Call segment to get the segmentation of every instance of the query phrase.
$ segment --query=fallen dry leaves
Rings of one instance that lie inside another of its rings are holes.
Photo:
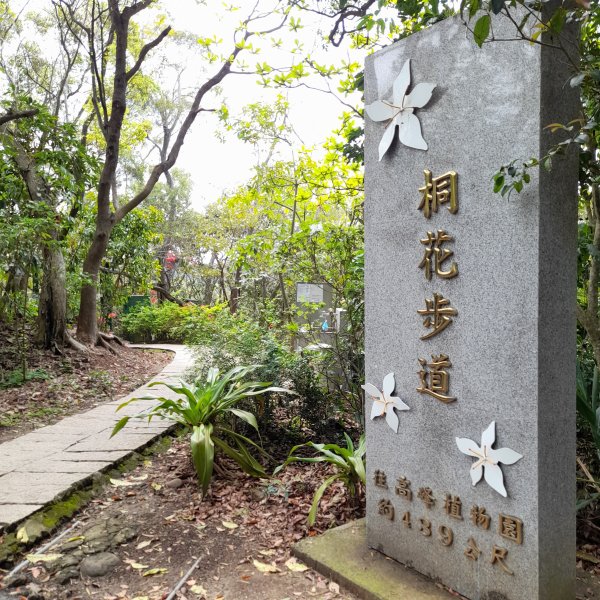
[[[32,343],[28,355],[28,370],[40,370],[49,376],[44,380],[32,380],[19,387],[0,389],[0,442],[7,441],[35,428],[51,424],[68,415],[83,411],[126,394],[146,382],[172,360],[172,353],[148,351],[119,347],[115,356],[102,349],[86,356],[66,348],[62,356],[37,348]],[[11,343],[0,344],[0,373],[5,376],[19,367],[18,357]],[[10,342],[10,334],[0,330],[0,338]]]

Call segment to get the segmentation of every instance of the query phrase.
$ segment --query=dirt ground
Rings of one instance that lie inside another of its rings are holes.
[[[50,352],[33,349],[30,354],[28,368],[34,378],[17,387],[11,387],[8,380],[16,365],[9,347],[1,347],[0,352],[0,444],[39,427],[51,424],[71,414],[89,409],[101,403],[118,398],[137,388],[162,370],[172,359],[173,353],[120,347],[115,355],[100,347],[92,354],[84,355],[71,350],[65,350],[62,356]]]
[[[322,500],[320,515],[314,528],[309,527],[306,520],[315,489],[331,471],[321,465],[292,465],[275,480],[258,480],[245,476],[231,463],[221,461],[221,468],[229,472],[215,477],[210,495],[205,501],[201,500],[189,457],[187,439],[176,439],[168,450],[145,461],[121,479],[113,479],[102,495],[98,497],[75,519],[83,522],[52,550],[53,560],[35,562],[22,572],[23,577],[5,591],[12,597],[34,600],[73,600],[93,598],[100,600],[165,600],[181,578],[199,557],[200,562],[180,591],[174,597],[180,600],[229,600],[356,599],[356,597],[290,558],[291,545],[306,535],[314,535],[362,514],[362,507],[351,505],[341,486],[334,485]],[[105,576],[89,577],[79,573],[86,570],[81,561],[93,556],[101,559],[100,553],[113,555],[114,566]]]
[[[309,600],[358,599],[290,557],[294,542],[363,515],[362,499],[356,506],[337,483],[323,497],[317,523],[311,529],[306,521],[314,491],[331,472],[325,465],[291,465],[274,479],[260,481],[246,476],[227,460],[221,461],[208,498],[202,501],[189,456],[188,438],[176,438],[166,451],[144,459],[134,470],[112,480],[86,507],[52,537],[79,523],[41,559],[32,548],[29,563],[8,586],[4,578],[7,571],[0,571],[0,600],[167,600]],[[117,356],[101,351],[86,358],[72,352],[63,356],[33,355],[29,369],[43,369],[50,378],[28,382],[20,388],[0,389],[0,442],[124,394],[145,382],[171,360],[171,354],[122,348]],[[596,523],[597,508],[594,503],[578,515],[577,600],[600,599],[600,524]],[[281,460],[290,446],[284,439],[265,440],[265,447]],[[198,563],[177,593],[175,587],[198,559]]]

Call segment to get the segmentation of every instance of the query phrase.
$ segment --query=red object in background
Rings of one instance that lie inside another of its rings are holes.
[[[177,261],[177,257],[173,251],[170,250],[166,253],[165,258],[165,264],[167,269],[172,269]]]
[[[149,296],[150,294],[150,300],[151,304],[156,304],[158,301],[158,294],[155,290],[151,290]]]

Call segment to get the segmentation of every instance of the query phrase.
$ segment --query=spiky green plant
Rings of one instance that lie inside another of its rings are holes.
[[[365,437],[363,433],[356,448],[349,436],[345,432],[346,448],[340,446],[336,444],[319,444],[311,442],[294,446],[291,450],[286,461],[275,469],[274,476],[289,464],[296,462],[304,462],[311,463],[326,462],[332,464],[336,469],[336,473],[326,479],[319,487],[315,493],[308,517],[308,523],[312,526],[315,522],[320,500],[328,487],[338,480],[343,482],[351,497],[356,498],[359,485],[366,485],[365,463],[364,458],[366,451]],[[294,455],[296,451],[304,447],[314,448],[319,454],[313,457],[306,457]]]
[[[219,450],[232,459],[247,473],[256,477],[269,477],[263,467],[250,453],[249,446],[266,455],[260,446],[245,436],[226,426],[225,416],[234,415],[249,424],[258,432],[258,426],[254,413],[234,407],[242,400],[270,392],[292,393],[287,389],[270,386],[270,383],[253,381],[247,382],[242,381],[247,375],[259,367],[259,365],[235,367],[220,377],[218,368],[210,368],[205,381],[199,379],[191,384],[184,382],[177,386],[161,382],[153,382],[151,386],[163,385],[180,396],[175,399],[162,397],[154,398],[134,398],[123,403],[116,409],[119,410],[138,400],[157,400],[157,404],[137,414],[121,418],[116,424],[112,432],[111,437],[118,433],[128,422],[131,418],[146,419],[150,422],[153,417],[160,417],[174,421],[191,429],[191,454],[203,497],[207,493],[214,467],[215,449]]]

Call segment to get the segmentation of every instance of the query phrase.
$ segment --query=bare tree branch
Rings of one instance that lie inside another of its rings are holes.
[[[31,117],[36,115],[40,111],[37,109],[30,109],[32,110],[15,111],[11,111],[0,116],[0,126],[8,122],[13,121],[18,119]]]
[[[154,48],[160,44],[163,40],[171,31],[171,26],[167,26],[152,42],[150,42],[144,45],[140,53],[136,62],[132,68],[126,73],[126,80],[129,81],[139,70],[148,53]]]

